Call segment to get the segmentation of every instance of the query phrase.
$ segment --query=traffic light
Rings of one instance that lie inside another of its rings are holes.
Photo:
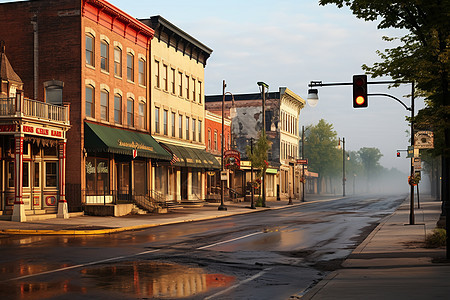
[[[367,75],[354,75],[353,78],[353,107],[356,108],[364,108],[368,107],[367,90]]]
[[[397,151],[397,157],[400,157],[400,153],[401,152]]]

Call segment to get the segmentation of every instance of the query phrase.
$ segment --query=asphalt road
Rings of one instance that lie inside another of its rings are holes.
[[[292,296],[298,297],[341,263],[351,252],[373,229],[383,217],[390,215],[406,197],[400,196],[351,197],[332,201],[324,201],[288,208],[206,221],[164,226],[138,231],[99,236],[18,236],[0,240],[0,299],[288,299]]]

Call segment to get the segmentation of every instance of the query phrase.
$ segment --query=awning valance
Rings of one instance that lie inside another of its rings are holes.
[[[88,152],[103,152],[127,155],[133,156],[133,150],[136,150],[136,156],[170,161],[172,159],[172,155],[157,143],[155,139],[151,135],[115,128],[100,125],[91,123],[85,122],[85,132],[84,136],[85,148]]]
[[[183,167],[188,167],[210,169],[220,169],[221,166],[218,160],[211,154],[202,149],[198,149],[194,148],[181,146],[162,143],[163,146],[178,158],[173,161],[173,165]]]

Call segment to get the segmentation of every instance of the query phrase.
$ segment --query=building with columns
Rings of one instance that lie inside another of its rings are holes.
[[[23,92],[23,83],[10,64],[5,52],[5,46],[2,41],[0,56],[0,208],[0,215],[11,215],[11,221],[25,222],[28,215],[44,213],[53,213],[62,218],[68,218],[68,209],[65,195],[66,149],[66,136],[70,126],[68,105],[56,105],[25,98]]]

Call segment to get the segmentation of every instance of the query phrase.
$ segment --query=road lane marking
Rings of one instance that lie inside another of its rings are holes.
[[[240,237],[224,241],[212,244],[205,246],[203,246],[196,249],[199,250],[200,250],[212,247],[223,244],[231,242],[242,239],[259,234],[261,234],[264,232],[256,232],[251,234],[250,234]]]
[[[160,249],[153,249],[155,250],[151,250],[140,252],[135,254],[124,256],[120,256],[101,260],[97,261],[89,262],[84,264],[80,264],[62,268],[42,272],[38,273],[30,274],[14,278],[8,279],[1,282],[4,282],[19,280],[25,279],[27,278],[39,276],[48,274],[60,272],[73,269],[80,268],[92,265],[108,262],[122,259],[137,256],[160,251]]]
[[[273,268],[268,268],[266,269],[265,269],[251,277],[244,280],[232,286],[228,287],[228,288],[210,296],[209,296],[203,299],[205,300],[209,300],[226,293],[240,286],[256,279],[260,277],[266,273],[268,271],[272,269]]]

